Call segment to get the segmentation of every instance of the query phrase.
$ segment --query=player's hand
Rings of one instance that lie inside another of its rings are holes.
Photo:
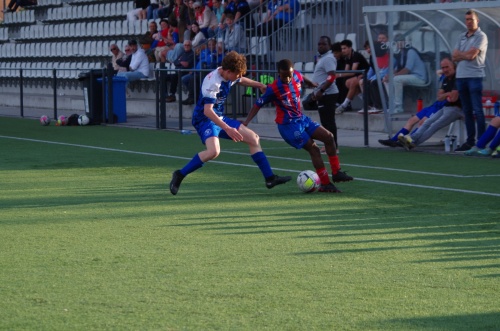
[[[229,128],[228,130],[225,130],[228,135],[232,140],[236,142],[240,142],[243,141],[243,136],[239,133],[237,129],[233,128]]]

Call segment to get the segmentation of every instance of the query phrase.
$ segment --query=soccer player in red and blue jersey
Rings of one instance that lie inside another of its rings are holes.
[[[305,149],[310,155],[314,167],[321,181],[319,192],[341,192],[331,182],[320,152],[319,147],[314,140],[323,141],[332,172],[332,182],[344,182],[353,180],[353,178],[341,170],[338,156],[336,150],[333,134],[325,128],[302,113],[300,99],[301,85],[305,83],[311,86],[317,85],[306,78],[302,76],[300,72],[294,70],[292,62],[288,59],[284,59],[279,61],[277,65],[279,78],[271,84],[267,86],[265,93],[257,100],[243,124],[247,126],[264,104],[271,102],[276,106],[276,116],[275,121],[278,125],[279,131],[282,137],[288,144],[297,149]]]

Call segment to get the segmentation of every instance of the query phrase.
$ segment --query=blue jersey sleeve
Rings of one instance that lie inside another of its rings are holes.
[[[256,100],[255,105],[259,107],[260,108],[264,106],[266,104],[274,100],[275,96],[273,89],[268,85],[265,92],[261,97]]]

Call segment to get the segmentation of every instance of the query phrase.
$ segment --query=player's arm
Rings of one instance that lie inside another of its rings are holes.
[[[268,87],[267,86],[265,93],[258,99],[257,99],[255,103],[251,109],[244,122],[242,122],[243,125],[248,126],[248,125],[256,115],[259,111],[263,105],[273,100],[274,98],[274,94],[272,88]]]
[[[237,129],[233,128],[228,125],[214,112],[213,108],[213,104],[206,103],[204,106],[204,115],[212,121],[218,126],[222,128],[229,136],[233,141],[238,142],[243,140],[243,136],[239,133]]]
[[[259,89],[262,93],[265,93],[267,86],[264,84],[245,77],[242,77],[239,82],[239,84],[243,86],[255,88]]]

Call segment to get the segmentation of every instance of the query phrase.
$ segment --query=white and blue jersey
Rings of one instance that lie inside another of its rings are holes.
[[[192,119],[192,124],[196,129],[204,144],[208,137],[216,136],[221,138],[230,139],[225,132],[204,114],[204,108],[206,104],[213,104],[213,111],[227,124],[231,127],[238,129],[240,125],[240,122],[226,117],[223,115],[224,111],[224,104],[229,94],[231,87],[235,84],[239,83],[240,79],[233,81],[225,81],[219,73],[218,68],[208,74],[204,79],[201,87],[201,91],[199,99],[194,109]]]

